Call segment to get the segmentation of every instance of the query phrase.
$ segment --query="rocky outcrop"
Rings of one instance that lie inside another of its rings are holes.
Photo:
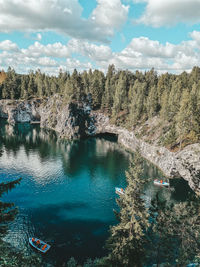
[[[42,101],[38,100],[22,101],[0,100],[0,117],[7,118],[10,123],[21,122],[29,122],[32,120],[40,120],[41,124],[41,127],[55,130],[59,135],[62,138],[74,139],[86,136],[108,133],[116,134],[118,137],[118,142],[123,145],[127,149],[133,151],[139,149],[142,156],[160,168],[167,177],[182,177],[187,180],[191,188],[195,191],[200,194],[200,144],[194,144],[186,147],[182,150],[175,153],[170,151],[166,148],[144,142],[143,140],[137,139],[133,131],[129,131],[123,128],[110,124],[109,118],[100,112],[95,112],[91,110],[87,103],[78,104],[73,102],[69,103],[65,103],[60,96],[56,95],[53,97]]]
[[[40,111],[41,119],[41,127],[55,130],[61,138],[76,139],[89,135],[90,130],[92,123],[91,124],[92,119],[90,115],[90,108],[86,104],[74,103],[73,102],[65,104],[62,100],[60,96],[57,95],[52,98],[42,107]]]
[[[1,100],[0,103],[0,117],[3,118],[7,118],[9,123],[11,124],[15,124],[17,122],[29,122],[32,120],[40,120],[40,111],[41,100],[39,99],[37,100],[26,101],[14,100]]]
[[[123,128],[112,125],[109,122],[109,118],[103,114],[93,112],[92,115],[94,117],[95,125],[95,130],[93,134],[104,133],[113,133],[118,135],[118,142],[120,143],[129,150],[134,151],[139,150],[142,156],[157,166],[162,170],[164,174],[170,178],[177,177],[181,177],[188,181],[188,183],[193,190],[200,194],[200,144],[196,144],[190,145],[186,147],[182,150],[178,152],[170,152],[167,148],[153,145],[147,143],[141,140],[137,139],[133,131],[129,131]]]

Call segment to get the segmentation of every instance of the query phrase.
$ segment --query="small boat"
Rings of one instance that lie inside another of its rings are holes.
[[[123,195],[124,193],[124,189],[122,188],[115,187],[115,193],[119,195]]]
[[[45,253],[49,250],[51,246],[43,241],[37,238],[29,238],[29,242],[31,246],[32,246],[38,250],[43,253]]]
[[[166,182],[162,180],[155,179],[154,181],[154,185],[162,186],[169,187],[169,182]]]

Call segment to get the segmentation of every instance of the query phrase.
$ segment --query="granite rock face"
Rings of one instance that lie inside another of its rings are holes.
[[[0,103],[0,117],[3,118],[7,118],[9,123],[11,124],[15,124],[17,122],[29,122],[32,120],[40,120],[40,111],[39,111],[41,103],[41,100],[37,99],[39,100],[24,101],[18,100],[1,100]]]
[[[107,133],[113,133],[118,135],[118,142],[122,144],[127,149],[133,151],[139,150],[142,156],[148,160],[161,169],[164,174],[170,178],[181,177],[188,181],[189,186],[197,193],[200,194],[200,143],[190,145],[186,147],[182,150],[178,152],[170,152],[167,148],[153,145],[145,142],[139,139],[137,139],[133,131],[129,131],[123,128],[112,125],[109,122],[109,118],[103,114],[96,112],[91,112],[91,116],[95,117],[94,118],[95,124],[95,130],[92,134]]]
[[[147,143],[139,139],[137,139],[133,131],[129,131],[123,128],[110,124],[109,118],[102,113],[92,111],[88,103],[77,103],[73,102],[65,104],[61,96],[55,95],[55,96],[45,100],[33,100],[27,101],[0,100],[0,116],[3,118],[7,118],[9,123],[22,122],[29,122],[32,120],[40,120],[41,127],[55,130],[61,138],[75,139],[87,136],[93,136],[99,134],[110,133],[118,135],[118,142],[131,151],[135,151],[139,149],[142,156],[160,168],[166,176],[173,178],[174,177],[182,177],[187,180],[191,188],[199,194],[200,194],[200,144],[189,145],[182,150],[175,153],[168,150],[167,148],[154,145]]]
[[[63,103],[63,102],[60,96],[56,95],[48,100],[43,106],[40,111],[41,119],[41,127],[55,130],[61,138],[76,139],[87,136],[89,135],[91,122],[90,112],[90,108],[84,104],[73,103],[73,102],[67,104]]]

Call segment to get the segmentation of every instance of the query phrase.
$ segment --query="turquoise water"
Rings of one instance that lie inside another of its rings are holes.
[[[14,222],[10,224],[10,228],[5,240],[28,255],[34,253],[28,242],[29,237],[36,236],[53,246],[44,257],[44,262],[49,262],[56,266],[60,266],[72,256],[81,262],[89,258],[102,257],[106,252],[103,248],[109,233],[109,227],[117,223],[112,209],[117,209],[116,202],[115,186],[126,187],[125,172],[129,166],[130,154],[117,144],[115,137],[100,137],[71,142],[57,140],[56,133],[43,130],[38,126],[26,124],[18,124],[14,127],[7,125],[5,121],[0,120],[0,147],[3,153],[0,159],[0,169],[1,181],[6,181],[21,177],[23,178],[20,185],[3,197],[4,200],[14,202],[19,208],[19,212]],[[149,163],[145,163],[145,177],[152,178],[145,190],[144,198],[148,203],[159,190],[160,194],[171,201],[178,201],[187,197],[188,185],[181,181],[181,195],[176,189],[172,192],[164,189],[158,189],[153,184],[153,178],[161,177],[161,173]]]

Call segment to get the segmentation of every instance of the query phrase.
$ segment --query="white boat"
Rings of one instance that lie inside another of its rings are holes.
[[[34,238],[29,238],[29,242],[31,246],[32,246],[38,250],[43,253],[45,253],[49,250],[51,246],[43,241],[37,238],[32,237]]]
[[[125,194],[124,193],[124,189],[123,188],[115,187],[115,190],[116,194],[121,195]]]
[[[166,182],[162,180],[155,179],[154,182],[155,185],[162,186],[169,187],[169,182]]]

